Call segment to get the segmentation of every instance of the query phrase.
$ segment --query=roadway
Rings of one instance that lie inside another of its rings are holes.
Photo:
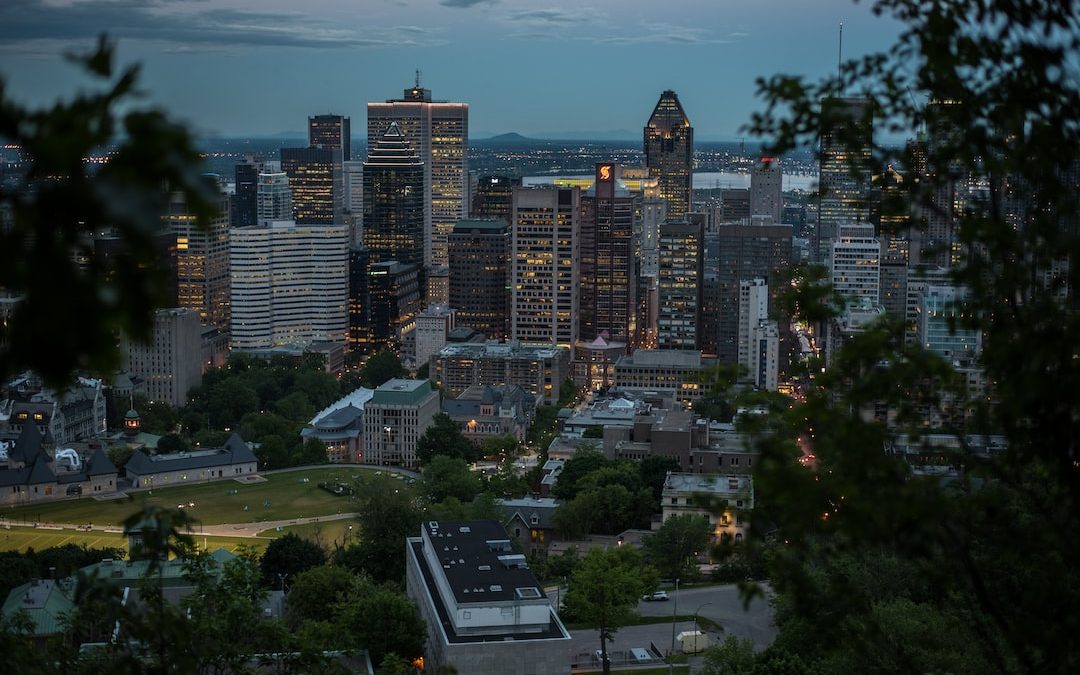
[[[693,615],[696,611],[699,616],[707,618],[721,626],[723,634],[710,633],[715,638],[724,639],[728,634],[752,640],[757,650],[763,649],[775,639],[777,630],[773,623],[773,611],[769,601],[771,590],[767,584],[762,584],[766,597],[755,597],[746,609],[736,585],[701,586],[667,591],[670,599],[666,601],[640,601],[637,610],[642,616],[670,616],[674,613],[682,615]]]

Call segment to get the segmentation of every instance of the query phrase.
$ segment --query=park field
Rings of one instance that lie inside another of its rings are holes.
[[[265,481],[248,483],[226,480],[132,492],[126,497],[99,501],[91,497],[0,509],[0,519],[15,525],[41,523],[105,526],[119,526],[145,503],[175,509],[182,504],[187,512],[204,525],[265,522],[347,513],[353,510],[349,497],[334,495],[318,487],[318,483],[338,479],[352,484],[355,479],[361,481],[377,473],[373,468],[351,466],[329,466],[265,475]]]
[[[109,547],[127,550],[127,539],[119,532],[94,531],[88,532],[69,529],[58,530],[16,526],[0,528],[0,551],[16,551],[23,552],[31,548],[38,551],[48,548],[67,544],[84,545],[91,548],[102,548]],[[272,539],[260,537],[231,537],[203,535],[196,534],[192,535],[198,548],[212,551],[222,547],[234,552],[243,545],[261,552]]]

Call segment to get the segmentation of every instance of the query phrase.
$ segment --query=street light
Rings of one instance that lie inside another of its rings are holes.
[[[675,645],[676,621],[677,609],[679,578],[675,578],[675,589],[673,595],[673,605],[672,628],[671,647],[669,653],[669,672],[673,674],[673,661]]]
[[[706,602],[701,605],[695,610],[694,617],[694,625],[695,631],[699,631],[698,624],[698,615],[701,609],[706,606],[713,604],[712,602]]]

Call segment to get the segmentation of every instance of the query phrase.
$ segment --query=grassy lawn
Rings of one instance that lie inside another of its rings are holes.
[[[30,548],[37,550],[68,544],[85,545],[92,548],[101,548],[108,547],[126,549],[127,545],[126,538],[120,533],[98,532],[86,532],[68,529],[64,530],[53,530],[18,527],[0,528],[0,551],[24,551]],[[223,547],[233,552],[242,545],[261,550],[271,541],[267,538],[207,536],[194,534],[198,548],[212,550]]]
[[[370,476],[375,473],[367,468],[351,467],[327,467],[268,475],[265,482],[246,484],[227,480],[134,492],[127,498],[103,501],[86,498],[0,509],[0,517],[14,522],[39,522],[72,524],[119,525],[140,507],[143,499],[151,504],[174,508],[179,504],[196,504],[186,510],[205,525],[259,522],[327,515],[351,511],[349,497],[339,497],[317,487],[318,483],[338,477],[351,483],[353,476]]]
[[[358,542],[359,531],[353,519],[348,519],[288,526],[277,529],[266,530],[259,533],[259,537],[274,538],[290,533],[294,533],[303,538],[318,544],[331,551],[335,545],[346,545]],[[348,529],[351,524],[353,529]]]

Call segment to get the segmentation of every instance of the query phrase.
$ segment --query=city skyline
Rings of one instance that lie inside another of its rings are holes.
[[[0,7],[0,73],[15,96],[36,104],[46,104],[86,80],[61,57],[66,51],[88,51],[103,30],[117,43],[121,64],[142,63],[145,101],[167,109],[201,135],[272,135],[302,131],[308,115],[332,112],[362,120],[366,103],[393,98],[414,82],[416,69],[436,100],[464,101],[472,105],[471,136],[478,139],[511,131],[533,136],[636,138],[660,90],[676,90],[695,124],[698,141],[737,139],[760,103],[754,96],[754,78],[784,72],[816,78],[836,69],[838,23],[844,22],[844,58],[855,58],[893,40],[898,30],[893,21],[874,17],[867,6],[839,0],[806,3],[782,0],[719,7],[715,2],[692,0],[678,3],[677,11],[650,3],[597,0],[587,6],[536,5],[520,0],[369,1],[318,0],[299,7],[283,0],[205,0],[200,2],[109,0],[15,0]],[[586,104],[566,108],[567,99]]]

